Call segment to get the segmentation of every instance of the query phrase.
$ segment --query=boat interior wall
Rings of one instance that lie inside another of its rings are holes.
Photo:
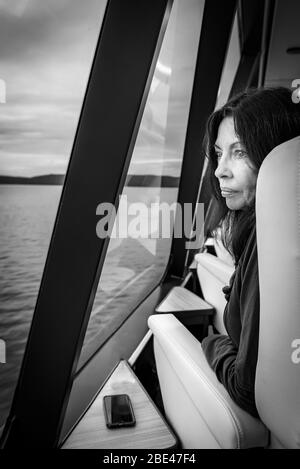
[[[299,54],[289,52],[291,47],[299,46],[299,26],[300,2],[291,0],[283,1],[276,1],[275,13],[272,30],[270,46],[264,86],[282,86],[291,87],[293,80],[300,78],[300,67]]]

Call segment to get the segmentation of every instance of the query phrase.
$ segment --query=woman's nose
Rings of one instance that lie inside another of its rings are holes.
[[[218,165],[215,171],[215,176],[219,179],[223,177],[230,177],[231,175],[231,171],[229,167],[227,158],[226,158],[224,154],[219,160],[218,163]]]

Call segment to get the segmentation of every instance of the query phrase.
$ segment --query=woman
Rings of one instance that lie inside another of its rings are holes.
[[[259,292],[255,221],[255,200],[256,182],[259,169],[264,159],[273,148],[286,141],[300,135],[300,104],[293,103],[291,90],[280,88],[253,90],[237,95],[221,108],[212,114],[208,121],[206,137],[206,149],[209,162],[208,170],[214,195],[218,202],[222,215],[218,228],[221,229],[223,243],[235,260],[235,271],[228,286],[223,289],[227,302],[224,313],[224,323],[229,336],[216,334],[206,337],[202,342],[202,346],[208,362],[235,402],[253,416],[258,417],[255,401],[255,376],[258,348],[259,324]]]

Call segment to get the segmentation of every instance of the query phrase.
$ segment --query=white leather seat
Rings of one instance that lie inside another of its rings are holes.
[[[154,335],[154,346],[156,363],[166,416],[180,439],[183,448],[209,448],[213,449],[230,448],[246,448],[266,445],[268,440],[268,433],[262,423],[238,407],[232,400],[223,386],[217,379],[207,362],[201,347],[201,343],[171,314],[154,315],[149,318],[148,323]]]
[[[227,334],[223,321],[223,314],[226,303],[225,297],[222,289],[224,286],[229,284],[230,277],[232,276],[234,270],[234,266],[227,263],[218,257],[208,253],[201,253],[194,256],[197,263],[197,272],[204,299],[215,308],[214,325],[219,332],[223,334]]]
[[[202,351],[201,345],[173,315],[157,315],[149,317],[149,327],[153,330],[155,357],[166,415],[180,439],[183,448],[243,448],[261,446],[267,447],[300,448],[300,364],[292,361],[293,345],[300,335],[300,136],[275,148],[266,158],[261,167],[258,178],[256,197],[258,258],[260,289],[260,330],[256,384],[256,402],[261,420],[255,419],[236,405],[210,368]]]
[[[256,206],[258,259],[260,288],[260,326],[259,349],[256,377],[256,397],[257,407],[261,418],[271,431],[271,447],[300,448],[300,363],[295,363],[292,358],[294,341],[300,338],[300,136],[275,148],[265,159],[260,171],[257,184],[257,202]]]

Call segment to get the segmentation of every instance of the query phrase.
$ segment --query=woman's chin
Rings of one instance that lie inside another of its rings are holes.
[[[228,208],[229,209],[234,211],[235,210],[245,210],[254,205],[255,203],[255,194],[251,197],[246,198],[239,194],[235,196],[227,197],[226,200],[226,204]]]
[[[230,199],[226,199],[226,203],[227,207],[231,210],[241,210],[244,206],[244,205],[241,201],[237,200],[235,200],[228,198]]]

